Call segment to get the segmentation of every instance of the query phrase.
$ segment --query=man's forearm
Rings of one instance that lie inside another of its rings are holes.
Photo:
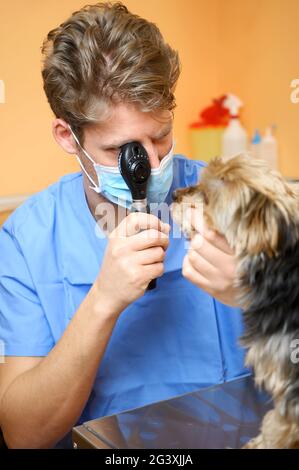
[[[1,426],[8,446],[20,448],[44,448],[51,447],[67,433],[78,419],[90,394],[96,373],[118,317],[103,304],[94,286],[74,316],[60,340],[45,358],[36,366],[20,375],[9,385],[2,398],[1,405]]]

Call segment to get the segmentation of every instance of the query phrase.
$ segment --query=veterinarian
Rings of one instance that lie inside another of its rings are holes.
[[[202,164],[179,155],[173,156],[173,111],[175,104],[173,92],[179,75],[178,54],[164,42],[156,26],[128,12],[124,6],[99,4],[75,13],[62,25],[50,32],[43,48],[45,59],[43,66],[44,89],[55,117],[52,128],[57,143],[73,158],[77,155],[82,171],[63,177],[60,181],[32,197],[7,220],[0,234],[0,337],[5,343],[6,362],[0,366],[0,424],[8,447],[48,447],[70,445],[69,433],[73,426],[91,419],[152,403],[228,380],[246,373],[243,350],[236,344],[242,328],[240,311],[235,304],[235,293],[232,288],[235,266],[234,256],[224,239],[203,229],[188,247],[184,237],[174,237],[174,223],[161,222],[154,214],[130,213],[126,209],[130,196],[117,169],[119,146],[132,141],[140,142],[147,151],[153,171],[150,182],[150,201],[170,203],[173,189],[197,183]],[[97,215],[106,202],[118,209],[120,197],[123,204],[114,229],[106,233]],[[156,277],[156,289],[147,290],[148,283]]]

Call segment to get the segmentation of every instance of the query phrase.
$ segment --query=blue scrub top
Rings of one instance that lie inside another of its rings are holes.
[[[185,279],[181,271],[183,258],[187,250],[187,241],[182,237],[178,238],[173,235],[179,229],[171,222],[170,244],[166,254],[164,275],[158,279],[156,289],[149,291],[123,311],[116,324],[102,361],[98,369],[92,391],[78,423],[127,410],[196,390],[204,386],[223,382],[249,372],[244,365],[244,350],[237,344],[242,331],[241,310],[223,305],[208,294]],[[0,233],[0,340],[4,341],[6,356],[46,356],[56,344],[98,275],[108,239],[97,237],[95,221],[90,212],[85,197],[81,172],[63,177],[60,181],[32,197],[16,210],[4,225]],[[197,183],[203,163],[177,155],[174,159],[174,180],[166,202],[171,202],[171,194],[174,189]]]

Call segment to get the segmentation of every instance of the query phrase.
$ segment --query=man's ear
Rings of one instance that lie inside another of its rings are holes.
[[[77,145],[69,127],[68,123],[66,123],[63,119],[57,118],[52,121],[52,131],[54,138],[60,147],[61,146],[63,150],[70,154],[77,154],[78,150],[77,149]]]

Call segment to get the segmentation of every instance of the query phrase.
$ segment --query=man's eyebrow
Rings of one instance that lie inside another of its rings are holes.
[[[171,131],[173,127],[173,123],[172,122],[166,126],[165,127],[165,128],[161,130],[163,131],[159,131],[161,132],[154,138],[157,139],[158,139],[166,135]]]
[[[128,139],[127,141],[117,142],[116,141],[112,142],[109,144],[105,144],[100,146],[101,149],[106,150],[113,149],[117,149],[123,145],[129,142]]]
[[[127,143],[134,141],[132,140],[128,140],[124,141],[113,141],[110,143],[101,145],[101,149],[105,150],[114,149],[118,149],[123,145]],[[162,129],[154,138],[154,139],[158,139],[162,137],[167,135],[172,129],[173,125],[171,121],[171,124],[169,124]]]

